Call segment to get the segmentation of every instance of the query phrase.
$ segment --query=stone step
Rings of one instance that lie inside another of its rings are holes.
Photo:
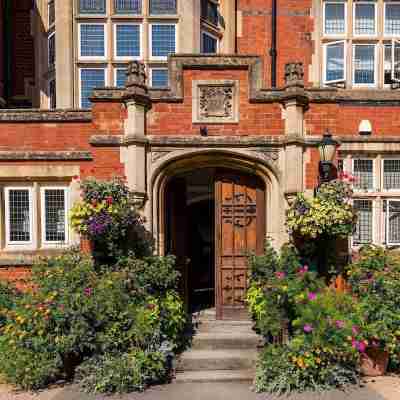
[[[240,333],[246,332],[250,333],[253,332],[252,328],[254,323],[251,321],[242,320],[238,321],[222,320],[202,320],[197,324],[195,325],[195,329],[200,332],[224,332],[222,331],[232,332],[234,331]]]
[[[255,376],[255,369],[244,369],[242,370],[231,370],[191,371],[181,372],[177,374],[175,378],[174,383],[191,383],[224,382],[246,382],[251,383]]]
[[[198,332],[193,338],[192,349],[204,350],[208,349],[212,350],[225,349],[255,349],[263,344],[263,338],[252,332],[240,332],[234,331],[228,332],[224,331],[220,332],[212,331],[214,332]]]
[[[233,370],[250,369],[255,368],[258,353],[257,350],[251,349],[244,349],[208,350],[198,350],[192,349],[182,354],[178,362],[177,369],[179,371],[188,371],[221,370]]]

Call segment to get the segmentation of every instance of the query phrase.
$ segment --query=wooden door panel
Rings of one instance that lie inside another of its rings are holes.
[[[265,219],[264,215],[265,199],[264,185],[258,178],[250,176],[230,173],[221,173],[216,180],[216,282],[217,286],[216,295],[217,318],[240,318],[240,316],[247,315],[244,302],[248,285],[248,254],[252,252],[261,253],[263,249],[263,245],[265,234]]]

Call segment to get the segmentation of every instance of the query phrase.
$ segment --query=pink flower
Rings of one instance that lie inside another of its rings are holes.
[[[89,287],[84,289],[84,294],[87,296],[91,296],[92,292],[93,289]]]
[[[356,335],[359,333],[359,329],[358,327],[354,325],[352,328],[352,332],[355,336]]]
[[[305,324],[303,328],[304,332],[309,333],[311,333],[313,330],[313,328],[311,324]]]
[[[301,268],[300,268],[299,272],[300,274],[304,274],[304,273],[308,272],[309,267],[307,266],[309,265],[305,265]]]
[[[344,321],[340,320],[336,320],[335,323],[336,327],[339,329],[340,329],[344,328],[345,324]]]
[[[275,272],[275,274],[276,278],[280,279],[284,279],[286,275],[285,272],[277,271],[279,272]]]
[[[108,205],[109,205],[113,204],[113,200],[112,196],[108,196],[107,198],[106,196],[106,201]]]
[[[354,339],[353,338],[352,343],[353,348],[357,349],[359,352],[364,353],[366,349],[366,345],[363,341],[359,341]]]
[[[316,298],[316,293],[312,292],[311,291],[308,295],[308,299],[311,301],[315,300]]]

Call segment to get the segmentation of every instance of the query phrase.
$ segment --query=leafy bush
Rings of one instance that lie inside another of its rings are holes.
[[[287,225],[289,232],[304,238],[313,239],[323,236],[334,237],[341,237],[345,238],[353,232],[357,217],[350,201],[352,196],[351,186],[341,180],[336,180],[322,184],[318,189],[317,196],[308,199],[304,194],[298,194],[295,200],[287,212]]]
[[[0,328],[3,326],[6,320],[6,316],[7,312],[13,308],[15,304],[16,299],[19,294],[15,287],[14,287],[9,283],[4,282],[0,282]]]
[[[117,358],[113,361],[111,355],[118,354],[124,357],[142,357],[142,361],[132,361],[131,366],[119,370],[128,372],[140,364],[139,372],[146,367],[146,360],[152,361],[151,354],[159,352],[167,353],[180,347],[185,321],[182,303],[174,289],[178,275],[173,273],[173,258],[164,259],[153,257],[140,261],[131,257],[116,266],[97,270],[92,259],[75,250],[54,258],[43,259],[32,271],[32,279],[35,289],[17,299],[15,307],[7,312],[7,320],[2,330],[3,335],[0,344],[0,369],[9,381],[23,388],[40,388],[57,379],[72,379],[78,366],[86,359],[101,360],[104,380],[111,379],[111,364],[117,363]],[[155,291],[150,285],[159,267],[160,271]],[[137,267],[143,263],[152,271],[150,275],[143,269]],[[149,357],[143,357],[139,350],[148,352]],[[121,387],[116,375],[116,387]],[[106,386],[113,387],[109,381]]]

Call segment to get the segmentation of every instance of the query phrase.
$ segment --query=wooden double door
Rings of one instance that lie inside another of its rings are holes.
[[[263,251],[265,236],[265,187],[263,183],[258,177],[231,171],[217,169],[214,173],[211,190],[214,208],[212,217],[205,215],[212,227],[214,242],[212,247],[214,255],[213,260],[215,279],[213,279],[216,313],[218,319],[243,319],[248,317],[245,301],[249,278],[248,257],[251,253],[261,254]],[[195,264],[191,258],[188,245],[193,229],[188,218],[188,185],[190,185],[190,176],[173,180],[169,186],[166,206],[169,214],[168,223],[169,229],[167,250],[177,256],[177,266],[182,272],[182,289],[188,302],[191,297],[190,291],[191,281],[196,274],[191,269]]]

